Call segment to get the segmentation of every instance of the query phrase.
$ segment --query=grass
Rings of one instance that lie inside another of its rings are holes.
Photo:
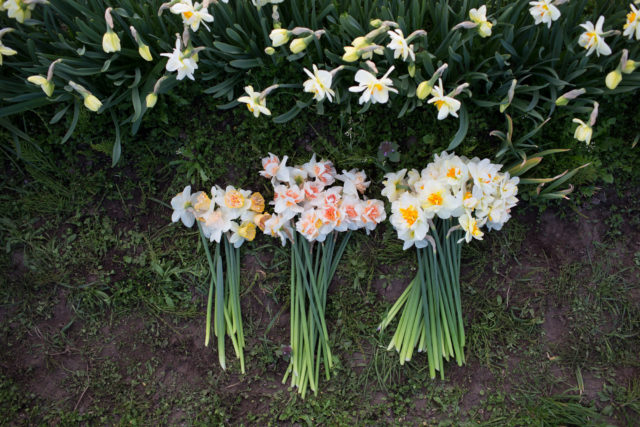
[[[228,183],[258,189],[266,188],[256,172],[260,158],[270,151],[304,162],[314,150],[335,160],[339,169],[368,168],[375,183],[371,194],[378,194],[384,168],[376,160],[379,143],[388,138],[399,143],[402,166],[420,166],[449,139],[435,135],[417,113],[404,123],[376,111],[344,122],[305,115],[284,126],[248,119],[242,110],[218,114],[206,99],[197,98],[195,112],[184,124],[168,112],[180,107],[180,98],[171,106],[157,106],[159,126],[142,129],[138,140],[125,143],[123,164],[110,170],[109,137],[85,116],[69,145],[46,143],[44,128],[34,134],[42,150],[24,144],[23,158],[1,157],[5,175],[0,185],[1,299],[0,419],[10,424],[249,424],[416,425],[567,425],[632,424],[640,413],[639,353],[640,339],[638,225],[638,177],[626,165],[640,162],[636,151],[626,151],[617,161],[613,148],[627,142],[612,123],[591,150],[577,148],[571,158],[553,158],[543,170],[563,169],[565,162],[597,159],[604,171],[577,177],[582,185],[573,204],[522,207],[504,229],[463,249],[463,298],[467,335],[466,366],[447,365],[445,381],[429,380],[425,354],[400,367],[397,354],[385,350],[391,335],[376,332],[377,323],[416,270],[413,251],[404,252],[389,225],[369,235],[354,234],[332,285],[327,310],[330,339],[338,360],[332,380],[322,382],[320,395],[303,400],[280,381],[288,362],[288,251],[264,236],[243,248],[242,302],[247,340],[247,375],[240,376],[238,363],[232,356],[226,373],[219,369],[214,348],[204,348],[204,309],[208,269],[196,232],[170,224],[167,201],[188,182],[199,188]],[[486,142],[486,133],[501,124],[478,122],[461,152],[468,154]],[[606,190],[589,190],[617,169],[621,171]],[[618,121],[633,120],[633,112]]]

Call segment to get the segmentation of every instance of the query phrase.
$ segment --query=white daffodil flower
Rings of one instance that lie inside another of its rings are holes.
[[[477,219],[467,210],[464,214],[459,217],[459,223],[461,227],[465,231],[466,235],[457,242],[459,243],[464,240],[468,243],[474,238],[478,240],[482,240],[484,234],[479,228],[483,225],[478,223]]]
[[[27,78],[29,82],[40,86],[47,96],[50,97],[53,93],[55,85],[44,77],[40,75],[34,75]]]
[[[409,57],[412,63],[415,61],[415,54],[413,50],[413,45],[409,45],[407,41],[404,37],[403,33],[401,29],[397,29],[394,31],[388,31],[387,34],[391,37],[391,41],[386,47],[393,50],[395,59],[402,57],[402,60],[406,62]]]
[[[252,86],[249,85],[244,88],[248,96],[243,96],[238,98],[238,101],[242,103],[246,103],[249,111],[253,113],[254,117],[258,117],[261,113],[267,115],[271,115],[270,110],[266,106],[266,98],[261,96],[261,92],[255,92]]]
[[[605,20],[604,16],[600,16],[595,26],[591,21],[587,21],[585,24],[580,24],[586,31],[581,35],[578,41],[579,45],[587,49],[587,56],[591,55],[595,50],[598,56],[602,55],[606,56],[611,54],[611,49],[605,42],[602,28]]]
[[[182,192],[177,194],[171,201],[171,205],[174,210],[172,217],[172,223],[181,220],[184,225],[188,227],[192,227],[195,221],[195,216],[193,210],[193,203],[191,195],[191,186],[186,186]]]
[[[593,131],[592,127],[588,124],[579,119],[575,118],[571,121],[580,125],[576,129],[573,137],[579,141],[584,141],[588,146],[590,143]]]
[[[391,79],[387,76],[395,69],[392,65],[382,78],[378,79],[371,73],[362,69],[357,72],[355,76],[355,81],[360,85],[350,87],[348,91],[355,92],[363,92],[359,99],[359,104],[369,103],[370,99],[372,103],[386,103],[389,98],[389,92],[398,93],[397,89],[392,87],[393,83]]]
[[[426,102],[430,103],[434,103],[438,110],[438,120],[444,120],[449,114],[457,118],[458,116],[457,112],[461,106],[461,102],[452,97],[444,95],[444,90],[443,86],[442,79],[439,79],[439,85],[434,87],[432,90],[432,97]]]
[[[493,24],[487,20],[486,15],[487,9],[486,5],[482,5],[480,8],[476,9],[474,8],[470,9],[469,14],[471,20],[478,25],[478,32],[481,37],[489,37],[492,32],[492,28]]]
[[[303,83],[305,93],[306,92],[314,93],[314,99],[317,101],[322,101],[326,97],[329,102],[332,102],[332,97],[336,95],[331,88],[332,80],[332,75],[330,71],[323,70],[319,70],[315,64],[313,64],[313,73],[307,69],[303,68],[304,71],[310,78]]]
[[[197,63],[193,56],[187,56],[187,53],[181,50],[181,40],[179,36],[177,36],[175,47],[172,53],[162,53],[159,55],[170,58],[169,59],[166,65],[166,70],[170,72],[177,71],[177,80],[182,80],[185,76],[192,80],[195,80],[193,74],[198,67]]]
[[[198,30],[201,22],[210,32],[210,28],[206,24],[206,22],[213,22],[214,18],[213,17],[204,6],[197,2],[193,5],[192,0],[182,0],[171,7],[170,11],[175,14],[180,14],[183,19],[183,24],[189,26],[194,32]]]
[[[530,13],[534,19],[536,25],[543,23],[548,25],[549,29],[552,23],[552,22],[557,20],[561,15],[559,9],[553,4],[551,0],[542,0],[538,1],[532,1],[528,3],[532,6],[529,10]]]
[[[387,197],[390,202],[393,202],[399,198],[401,194],[407,190],[400,187],[403,185],[405,176],[407,172],[407,169],[403,169],[395,173],[388,173],[384,175],[385,180],[381,183],[384,185],[384,189],[381,192],[382,196]]]
[[[23,1],[25,0],[6,0],[3,4],[4,8],[7,12],[8,17],[16,19],[20,23],[24,23],[25,19],[30,19],[32,10],[35,8],[35,4],[28,4]]]
[[[631,10],[626,16],[626,22],[623,27],[623,35],[627,36],[632,40],[635,35],[636,40],[640,40],[640,13],[638,9],[632,4],[630,4]]]

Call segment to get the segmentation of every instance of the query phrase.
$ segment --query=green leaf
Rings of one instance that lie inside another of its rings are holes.
[[[454,137],[447,148],[447,151],[451,151],[458,147],[463,140],[466,136],[468,130],[469,124],[469,120],[466,108],[463,103],[460,110],[459,119],[460,123],[459,128]]]

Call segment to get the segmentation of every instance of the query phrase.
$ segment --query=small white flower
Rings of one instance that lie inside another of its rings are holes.
[[[166,65],[166,70],[170,72],[178,71],[177,80],[182,80],[185,76],[192,80],[195,80],[193,74],[195,70],[198,66],[193,56],[188,56],[180,49],[181,43],[180,37],[178,35],[176,42],[175,47],[172,53],[161,53],[161,56],[169,57],[169,59]]]
[[[460,243],[463,239],[468,243],[474,238],[478,240],[482,240],[484,234],[479,228],[484,224],[478,222],[468,210],[464,214],[459,217],[459,223],[461,227],[466,233],[464,237],[457,242]]]
[[[575,129],[574,138],[580,141],[584,141],[588,146],[590,143],[593,131],[592,127],[588,124],[579,119],[575,118],[571,121],[580,125]]]
[[[554,5],[553,5],[551,0],[541,0],[539,1],[532,1],[528,3],[532,6],[529,10],[530,13],[534,19],[536,25],[542,23],[547,24],[550,29],[550,27],[552,22],[557,20],[561,15],[559,9]]]
[[[25,0],[5,0],[2,6],[7,12],[8,17],[16,19],[20,23],[24,23],[25,19],[30,19],[32,10],[35,8],[35,4],[28,4],[23,1]]]
[[[635,36],[636,40],[640,40],[640,13],[638,9],[632,4],[630,4],[631,10],[626,16],[627,20],[623,27],[623,36],[628,36],[631,40]]]
[[[214,18],[203,5],[197,2],[193,5],[191,0],[182,0],[171,7],[170,11],[175,14],[180,14],[183,19],[183,24],[191,27],[192,31],[198,31],[201,22],[210,32],[209,28],[205,22],[213,22]]]
[[[434,103],[438,110],[438,120],[442,120],[449,115],[451,115],[457,118],[458,116],[457,111],[460,109],[461,105],[460,101],[457,100],[444,94],[444,90],[442,82],[442,79],[439,79],[439,85],[434,87],[432,91],[432,97],[426,102],[430,103]]]
[[[391,41],[386,47],[394,51],[394,58],[396,59],[401,56],[403,61],[407,62],[407,58],[410,58],[411,62],[415,62],[415,54],[413,50],[413,45],[408,45],[407,41],[404,37],[401,29],[397,29],[394,31],[387,31],[388,35],[391,37]]]
[[[611,48],[605,43],[603,33],[604,16],[600,16],[595,26],[591,21],[588,21],[584,24],[579,25],[586,30],[580,37],[578,43],[587,50],[587,57],[595,51],[599,57],[601,53],[602,55],[606,56],[611,54]]]
[[[245,86],[245,91],[248,96],[243,96],[237,99],[239,102],[246,103],[249,111],[253,113],[254,117],[258,117],[261,113],[267,115],[271,115],[270,110],[266,106],[266,98],[261,96],[261,93],[254,91],[252,86]]]
[[[492,29],[493,24],[487,20],[486,16],[487,8],[485,4],[478,9],[472,8],[469,12],[470,19],[475,23],[478,24],[478,32],[481,37],[487,37],[491,35]]]
[[[184,225],[188,227],[192,227],[195,221],[195,218],[191,193],[191,186],[186,186],[182,192],[177,194],[171,201],[171,205],[174,210],[172,216],[172,222],[176,222],[180,219]]]
[[[393,83],[391,79],[387,77],[393,70],[395,66],[391,66],[381,79],[377,79],[374,75],[367,71],[360,69],[355,76],[355,81],[360,85],[350,87],[348,91],[355,92],[363,92],[359,99],[359,104],[363,104],[370,101],[373,103],[386,103],[389,98],[389,92],[398,93],[397,89],[392,87]]]
[[[332,80],[332,76],[331,72],[324,70],[319,70],[315,64],[313,64],[313,74],[307,68],[303,68],[304,71],[310,78],[303,83],[305,93],[306,92],[314,93],[314,99],[317,101],[321,101],[326,97],[330,103],[332,101],[332,97],[336,95],[331,88]]]

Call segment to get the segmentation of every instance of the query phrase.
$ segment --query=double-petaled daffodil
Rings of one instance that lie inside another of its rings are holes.
[[[393,83],[391,79],[387,77],[394,70],[394,66],[391,66],[382,78],[378,79],[371,73],[362,69],[357,72],[355,76],[355,81],[360,85],[350,87],[348,91],[355,92],[363,92],[359,99],[359,104],[369,103],[370,99],[372,103],[386,103],[389,98],[389,92],[398,93],[397,89],[392,87]]]
[[[336,95],[331,88],[332,80],[332,73],[325,70],[319,70],[315,64],[313,64],[313,73],[307,69],[303,68],[304,71],[310,78],[303,83],[304,91],[307,92],[314,93],[314,99],[317,101],[321,101],[326,97],[330,103],[332,101],[332,97]]]
[[[177,80],[182,80],[185,76],[192,80],[195,80],[193,74],[198,67],[193,55],[181,50],[181,40],[178,34],[176,41],[175,47],[172,53],[161,53],[161,56],[169,57],[169,59],[166,65],[166,70],[170,72],[177,71]]]
[[[559,9],[553,4],[551,0],[541,0],[539,1],[532,1],[528,3],[532,6],[529,10],[530,13],[534,19],[536,25],[542,23],[547,24],[550,29],[552,22],[557,20],[561,15]]]
[[[275,47],[281,46],[287,43],[290,39],[292,32],[286,29],[278,28],[272,30],[269,36],[272,42],[272,46]]]
[[[579,119],[575,118],[571,121],[580,125],[575,129],[574,138],[580,141],[584,141],[588,146],[590,143],[593,131],[592,127],[588,124]]]
[[[470,9],[469,14],[471,21],[477,24],[477,27],[479,35],[484,38],[490,36],[492,32],[492,28],[493,24],[487,20],[486,15],[487,9],[486,4],[477,9],[474,8]]]
[[[457,242],[460,243],[463,239],[468,243],[473,239],[482,240],[484,233],[479,229],[483,224],[479,224],[477,219],[473,217],[469,211],[467,211],[459,217],[459,224],[462,229],[466,233],[464,237]]]
[[[40,75],[34,75],[27,78],[29,82],[40,86],[47,96],[50,97],[53,93],[55,87],[53,83],[46,78]]]
[[[588,21],[584,24],[580,24],[586,31],[581,35],[578,42],[580,46],[588,49],[587,56],[591,55],[595,51],[599,57],[601,54],[606,56],[611,54],[611,50],[604,40],[603,24],[605,19],[604,16],[600,16],[595,26],[591,21]]]
[[[397,30],[387,32],[390,37],[391,37],[391,41],[386,47],[393,50],[395,59],[402,57],[402,61],[407,61],[407,58],[410,58],[411,63],[415,61],[415,54],[413,50],[413,45],[409,45],[407,41],[404,37],[403,33],[401,29],[395,29]]]
[[[32,10],[36,7],[34,3],[27,4],[24,0],[6,0],[3,4],[4,8],[7,12],[8,17],[16,19],[20,23],[24,23],[25,19],[30,19]]]
[[[213,22],[214,18],[208,11],[204,5],[197,2],[193,5],[192,0],[182,0],[169,8],[172,13],[181,15],[183,19],[183,24],[189,26],[194,32],[198,30],[201,22],[210,32],[209,28],[206,24],[206,22]]]
[[[438,110],[438,120],[442,120],[449,115],[451,115],[457,118],[458,116],[457,112],[461,106],[461,102],[452,97],[444,95],[444,90],[443,86],[442,79],[439,79],[439,85],[434,87],[432,90],[432,97],[426,102],[430,103],[434,103]]]
[[[238,101],[242,103],[246,103],[249,111],[253,113],[254,117],[258,117],[261,113],[267,115],[271,115],[270,110],[266,106],[266,98],[259,92],[255,92],[252,86],[249,85],[244,88],[247,96],[238,97]]]
[[[626,22],[623,27],[623,35],[627,36],[631,39],[635,36],[636,40],[640,40],[640,13],[638,9],[632,4],[630,4],[631,11],[627,14],[626,18]]]

